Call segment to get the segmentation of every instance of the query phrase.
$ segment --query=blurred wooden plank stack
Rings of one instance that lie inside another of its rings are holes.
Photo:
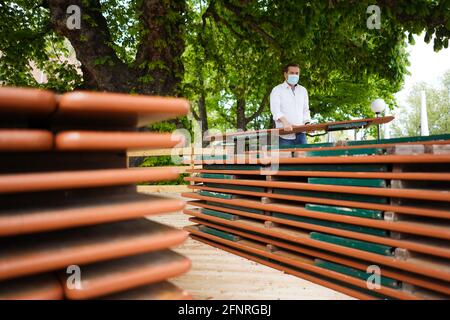
[[[137,126],[188,114],[189,104],[183,99],[105,93],[73,92],[57,96],[51,92],[41,90],[2,87],[0,93],[0,299],[89,299],[93,298],[120,299],[190,299],[187,293],[166,281],[189,270],[190,260],[169,250],[186,240],[187,233],[144,218],[151,215],[175,212],[184,208],[184,201],[136,193],[137,182],[177,179],[179,172],[172,168],[127,169],[126,150],[138,148],[170,148],[182,142],[182,138],[168,134],[137,132]]]
[[[191,188],[198,191],[182,195],[196,200],[188,203],[198,208],[184,210],[195,224],[186,228],[193,238],[211,245],[361,299],[448,299],[450,295],[450,135],[435,136],[303,145],[267,152],[247,152],[229,156],[205,157],[193,160],[195,165],[203,165],[202,169],[187,170],[193,174],[187,180],[195,183]]]

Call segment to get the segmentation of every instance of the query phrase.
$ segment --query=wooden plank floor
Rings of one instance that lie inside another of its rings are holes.
[[[354,299],[349,296],[282,272],[204,244],[189,238],[183,245],[173,249],[192,260],[192,269],[186,274],[170,281],[192,294],[195,299],[214,299],[233,300],[237,299],[264,300],[292,299],[343,300]],[[150,217],[152,220],[179,228],[193,224],[188,221],[188,216],[180,213]],[[176,194],[163,194],[167,196],[180,197]]]

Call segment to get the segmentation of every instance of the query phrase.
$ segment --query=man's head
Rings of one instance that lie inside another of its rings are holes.
[[[298,64],[294,63],[289,63],[291,64],[287,64],[284,68],[284,76],[286,81],[291,85],[295,85],[298,83],[300,72],[300,68]]]

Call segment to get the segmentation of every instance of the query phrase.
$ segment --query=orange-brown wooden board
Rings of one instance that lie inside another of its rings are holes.
[[[393,120],[395,118],[392,116],[385,116],[387,117],[372,118],[351,120],[313,124],[293,126],[293,130],[288,132],[281,129],[270,129],[249,131],[245,131],[223,134],[208,136],[205,137],[205,141],[209,141],[214,140],[214,141],[223,140],[230,138],[238,137],[242,136],[260,134],[272,134],[277,132],[281,135],[284,134],[304,132],[327,131],[330,127],[338,125],[348,125],[360,123],[365,122],[364,128],[365,127],[372,125],[382,124],[387,123]]]
[[[184,229],[197,236],[205,238],[221,244],[235,248],[253,254],[273,260],[282,264],[297,268],[303,271],[311,272],[316,275],[324,277],[327,279],[333,279],[345,284],[360,288],[363,290],[371,291],[367,285],[367,281],[345,274],[327,269],[314,265],[313,259],[302,254],[279,248],[273,251],[267,249],[266,244],[242,236],[239,241],[232,241],[208,234],[202,232],[198,226],[189,226]],[[379,288],[373,289],[372,293],[382,295],[396,299],[400,299],[413,300],[422,298],[411,293],[381,285],[380,284]]]
[[[106,132],[84,131],[69,131],[65,132],[57,133],[55,140],[55,149],[63,151],[70,151],[79,150],[88,151],[123,150],[159,148],[171,148],[183,142],[183,136],[179,135],[174,135],[167,133],[130,132]]]
[[[293,228],[304,235],[312,231],[321,232],[372,243],[407,249],[411,251],[433,256],[440,257],[446,259],[450,259],[450,250],[448,245],[436,245],[433,243],[421,243],[409,240],[402,240],[386,237],[377,236],[330,227],[322,226],[315,224],[290,220],[281,218],[257,214],[240,211],[238,210],[222,208],[204,204],[199,204],[198,206],[220,211],[231,213],[237,215],[246,221],[249,219],[255,219],[255,224],[259,219],[258,223],[262,223],[265,221],[271,221],[279,224],[281,228]],[[197,210],[190,210],[186,209],[184,212],[189,215],[200,216],[207,220],[212,220],[219,223],[224,221],[222,219],[203,214]]]
[[[220,189],[224,192],[233,192],[232,186],[237,185],[252,186],[283,189],[302,190],[325,192],[336,192],[348,194],[357,194],[384,197],[401,198],[416,199],[434,201],[443,201],[450,202],[450,191],[444,190],[407,189],[391,188],[382,188],[366,187],[348,186],[332,185],[295,182],[271,181],[253,180],[241,179],[237,180],[227,179],[217,179],[194,177],[186,177],[185,181],[209,183],[218,183],[226,185],[230,185],[230,189]],[[196,184],[191,187],[196,188]],[[202,189],[203,187],[199,186],[198,188]]]
[[[193,239],[220,249],[242,257],[259,263],[281,271],[288,274],[294,275],[301,278],[311,282],[337,291],[348,295],[355,298],[365,300],[376,300],[373,296],[368,295],[356,290],[351,289],[347,287],[339,285],[333,282],[328,281],[306,273],[286,267],[270,261],[264,258],[260,258],[254,255],[249,254],[244,251],[239,250],[226,245],[221,244],[210,239],[204,238],[202,235],[198,236],[192,233],[190,236]]]
[[[186,164],[193,164],[197,165],[206,164],[224,164],[228,165],[235,164],[251,164],[255,165],[282,164],[339,164],[362,163],[372,163],[374,164],[389,163],[395,164],[422,163],[426,164],[431,163],[450,163],[450,155],[446,154],[417,154],[415,155],[379,155],[357,156],[334,156],[312,157],[286,158],[279,158],[271,157],[255,159],[251,158],[247,155],[243,156],[239,155],[236,157],[224,160],[216,160],[212,159],[208,160],[195,160],[185,161]]]
[[[366,272],[367,268],[371,264],[366,262],[355,259],[350,259],[333,253],[312,249],[296,244],[295,245],[268,237],[264,237],[264,235],[259,235],[228,227],[202,219],[194,218],[189,218],[191,222],[207,226],[242,237],[245,237],[253,240],[272,245],[275,249],[281,248],[313,257],[322,259],[353,268]],[[450,287],[434,279],[421,276],[402,271],[400,272],[392,268],[387,267],[383,267],[382,272],[383,276],[384,276],[434,291],[450,296]]]
[[[345,145],[345,140],[343,145],[337,145],[328,147],[322,146],[317,147],[301,148],[290,148],[276,149],[272,152],[307,152],[314,151],[337,150],[357,149],[376,148],[392,148],[398,146],[404,147],[402,146],[427,145],[425,146],[434,145],[446,145],[450,144],[450,140],[434,140],[430,141],[417,141],[401,142],[385,143],[373,144],[349,145]],[[272,151],[258,150],[253,150],[249,151],[245,151],[249,154],[265,153],[269,153]]]
[[[44,207],[36,207],[18,208],[17,206],[10,209],[5,209],[0,212],[0,236],[7,236],[39,232],[48,231],[95,224],[126,220],[157,214],[163,214],[178,211],[184,209],[184,201],[177,199],[168,198],[139,194],[135,194],[127,196],[123,196],[105,197],[101,199],[97,197],[88,201],[70,204],[66,201],[62,204],[54,205],[53,201],[49,200],[49,204]]]
[[[27,173],[0,175],[0,193],[9,193],[39,191],[100,187],[129,184],[138,182],[151,181],[171,180],[176,179],[179,175],[179,171],[174,168],[167,168],[118,169],[90,170],[64,171],[60,172]]]
[[[18,129],[0,129],[0,152],[17,152],[40,151],[47,151],[52,149],[53,145],[53,136],[51,132],[44,130]]]
[[[176,253],[168,250],[152,252],[114,260],[101,262],[80,267],[82,276],[79,288],[74,287],[64,286],[64,290],[66,298],[71,299],[90,299],[102,296],[116,293],[122,291],[172,278],[188,271],[190,267],[190,260]],[[69,275],[63,272],[61,274],[63,283],[67,282]]]
[[[311,273],[304,273],[302,269],[293,262],[291,268],[286,260],[296,260],[289,257],[283,257],[283,252],[280,259],[273,259],[262,256],[262,257],[257,256],[253,253],[254,249],[251,245],[244,249],[238,248],[234,242],[228,242],[225,246],[223,243],[201,236],[191,234],[191,238],[201,242],[259,263],[298,277],[343,293],[356,298],[364,300],[383,299],[387,298],[405,300],[424,300],[428,299],[435,300],[446,300],[447,296],[427,290],[416,291],[410,292],[406,290],[402,291],[383,286],[374,290],[374,294],[381,296],[379,298],[369,295],[364,292],[354,290],[344,285],[346,281],[342,281],[342,277],[340,273],[324,276],[318,272],[320,277],[311,276]],[[367,286],[364,288],[362,283],[360,282],[359,288],[367,290]],[[346,283],[354,288],[356,286],[352,283]],[[350,278],[351,282],[356,278]],[[387,290],[390,294],[386,294]]]
[[[57,100],[55,95],[53,92],[45,90],[30,88],[6,87],[0,87],[0,115],[11,115],[23,117],[26,116],[35,115],[44,116],[49,115],[56,110],[57,104]]]
[[[81,265],[165,249],[180,244],[186,239],[187,235],[185,231],[171,228],[146,219],[133,220],[92,226],[48,233],[16,237],[0,238],[0,280],[12,278],[66,268],[71,265]]]
[[[345,207],[368,209],[388,211],[413,215],[449,219],[449,211],[444,209],[444,210],[420,206],[392,205],[344,200],[337,200],[325,198],[301,196],[285,194],[280,194],[264,192],[258,192],[242,190],[223,189],[217,188],[205,187],[198,185],[191,186],[188,186],[188,188],[233,194],[258,197],[265,197],[273,199],[296,201],[307,203],[311,203],[333,205]],[[197,198],[196,193],[193,193],[194,198]]]
[[[46,273],[17,279],[7,280],[0,282],[0,300],[56,300],[63,299],[63,289],[61,284],[56,275],[50,273]]]
[[[185,209],[184,212],[189,215],[193,216],[232,227],[279,238],[279,239],[289,241],[348,256],[396,268],[446,281],[450,281],[450,272],[449,268],[442,268],[442,264],[429,263],[414,263],[407,261],[397,259],[391,257],[333,244],[312,239],[309,236],[309,232],[288,228],[284,226],[280,226],[272,228],[265,228],[264,223],[243,218],[235,221],[231,221],[203,214],[196,210],[191,210]],[[331,229],[323,232],[330,232],[337,229],[327,228],[325,229]],[[348,237],[357,238],[353,235],[347,234]],[[350,232],[355,235],[358,233]]]
[[[86,151],[56,152],[50,150],[45,152],[6,152],[1,154],[0,159],[0,178],[4,175],[19,174],[42,173],[50,173],[83,170],[127,169],[127,157],[125,151],[106,151],[98,152],[90,151],[87,155]],[[32,157],[33,161],[29,161]]]
[[[305,217],[343,223],[399,232],[441,239],[450,240],[450,228],[446,225],[433,224],[425,222],[391,221],[379,220],[356,217],[308,210],[303,207],[283,204],[274,204],[267,204],[266,209],[271,207],[273,211],[264,210],[268,212],[278,212],[300,217]],[[234,214],[249,214],[248,212],[216,206],[197,201],[192,201],[187,204],[217,211],[222,211]],[[252,214],[252,217],[264,219],[273,219],[274,222],[282,221],[284,219],[269,216],[268,218]],[[450,249],[448,252],[450,259]]]
[[[58,112],[56,114],[56,121],[78,120],[84,123],[109,123],[128,126],[139,126],[185,115],[189,112],[189,103],[186,99],[178,98],[111,93],[77,91],[64,94],[60,97]]]
[[[323,171],[287,171],[281,170],[277,171],[263,170],[221,170],[199,169],[187,169],[186,172],[191,173],[211,173],[237,175],[253,175],[276,176],[288,176],[311,177],[323,177],[346,178],[358,178],[379,179],[402,180],[448,181],[450,181],[450,173],[446,172],[400,172],[367,172]]]
[[[333,279],[367,290],[367,282],[344,274],[329,270],[316,266],[302,255],[288,252],[280,248],[280,249],[274,252],[267,252],[265,244],[250,240],[245,238],[239,241],[232,241],[202,232],[197,226],[184,227],[189,232],[199,237],[202,237],[227,246],[231,247],[274,260],[302,270],[326,277],[329,279]],[[380,285],[380,288],[373,292],[376,293],[385,295],[399,299],[416,299],[416,297],[410,294],[394,289]]]
[[[163,281],[158,283],[143,286],[125,291],[115,294],[102,297],[100,299],[107,300],[190,300],[193,298],[190,294],[167,281]]]

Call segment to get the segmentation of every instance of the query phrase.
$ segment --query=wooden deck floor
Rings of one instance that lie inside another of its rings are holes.
[[[262,265],[246,259],[204,244],[189,238],[183,245],[173,249],[192,260],[192,269],[186,274],[171,280],[175,284],[192,294],[195,299],[215,299],[232,300],[236,299],[265,300],[289,299],[346,300],[353,298],[335,291]],[[168,214],[170,215],[152,216],[152,220],[179,228],[192,224],[188,220],[188,216],[181,213]],[[178,196],[167,194],[171,196]]]

